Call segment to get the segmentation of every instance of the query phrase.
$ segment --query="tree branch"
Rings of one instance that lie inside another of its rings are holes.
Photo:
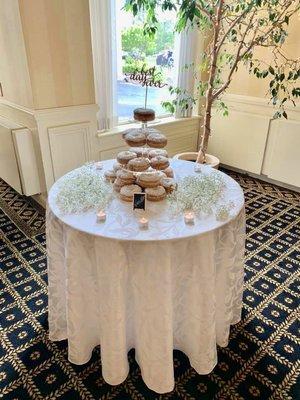
[[[222,38],[219,44],[217,50],[217,52],[218,54],[224,42],[228,35],[232,30],[242,19],[249,11],[247,8],[247,10],[243,10],[245,11],[237,18],[233,21],[225,33],[224,33]]]
[[[251,25],[255,15],[255,10],[251,16],[248,25],[245,30],[241,40],[232,66],[228,75],[227,80],[213,95],[213,100],[217,99],[220,94],[226,90],[229,85],[231,81],[232,76],[238,64],[241,59],[241,52],[243,47],[245,43],[244,42],[246,36],[248,32],[248,29]],[[256,33],[256,29],[255,29],[253,37],[255,37]]]

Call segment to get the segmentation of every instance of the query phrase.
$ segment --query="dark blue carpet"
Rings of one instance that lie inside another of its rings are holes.
[[[210,375],[200,376],[191,369],[187,358],[180,352],[174,351],[176,386],[172,394],[158,395],[147,389],[141,378],[139,369],[134,360],[134,351],[129,352],[131,370],[128,378],[122,385],[111,387],[102,380],[99,349],[95,350],[92,360],[84,366],[75,366],[67,361],[67,341],[54,343],[47,339],[47,280],[44,223],[44,216],[39,207],[20,196],[0,180],[0,322],[1,326],[0,363],[0,398],[6,400],[49,399],[116,399],[120,400],[137,399],[197,399],[296,400],[300,399],[300,326],[299,322],[300,216],[299,195],[245,176],[231,173],[244,189],[246,198],[247,226],[247,237],[245,267],[246,279],[244,297],[243,320],[232,328],[229,346],[218,351],[219,363]]]

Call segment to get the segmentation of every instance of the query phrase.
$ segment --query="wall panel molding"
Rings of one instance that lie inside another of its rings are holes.
[[[66,173],[80,166],[91,159],[91,151],[89,138],[90,134],[89,129],[89,124],[85,123],[80,123],[71,125],[54,127],[48,129],[50,148],[52,163],[52,170],[55,181],[56,180]]]
[[[48,191],[58,177],[72,169],[87,161],[96,159],[98,155],[97,150],[97,121],[96,117],[98,106],[94,104],[87,105],[38,110],[34,113],[37,122],[41,152],[46,184],[46,188]]]
[[[222,163],[228,166],[266,177],[270,179],[290,185],[300,187],[300,179],[297,173],[300,169],[300,158],[298,150],[300,146],[300,103],[295,107],[287,107],[288,120],[282,119],[273,120],[273,116],[276,110],[272,105],[268,104],[268,100],[264,99],[238,95],[228,94],[223,97],[229,109],[229,117],[224,117],[214,111],[212,136],[209,145],[209,152],[219,157]]]
[[[228,117],[222,117],[215,111],[213,112],[212,133],[209,144],[209,152],[218,157],[222,163],[253,173],[260,174],[267,140],[270,118],[261,114],[246,112],[240,110],[230,109]]]
[[[269,132],[268,145],[267,145],[264,159],[262,173],[271,179],[295,186],[300,188],[300,151],[299,153],[300,145],[300,120],[277,120],[276,124],[272,124],[272,127]]]
[[[240,95],[227,93],[223,97],[224,102],[232,109],[240,109],[246,112],[261,114],[268,115],[272,117],[275,113],[276,109],[270,102],[267,98],[254,97],[250,96]],[[295,107],[291,105],[286,105],[286,109],[288,113],[290,113],[291,117],[295,118],[300,112],[300,102],[298,102]]]
[[[18,165],[14,144],[12,134],[12,129],[17,129],[19,128],[18,124],[11,122],[5,118],[0,117],[0,177],[4,180],[17,191],[22,194],[22,188]]]
[[[22,189],[22,193],[28,196],[36,194],[41,192],[41,188],[39,176],[39,172],[38,163],[35,150],[33,136],[32,132],[27,127],[22,129],[16,129],[12,130],[12,136],[14,144],[15,150],[21,182]]]

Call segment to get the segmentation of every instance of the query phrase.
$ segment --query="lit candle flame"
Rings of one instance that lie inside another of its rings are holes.
[[[141,217],[139,221],[140,228],[143,229],[147,229],[148,227],[148,222],[149,222],[147,218],[143,217]]]
[[[106,219],[106,213],[102,210],[100,210],[97,214],[97,220],[102,222],[103,221],[107,220]]]
[[[192,212],[186,212],[184,215],[184,217],[185,223],[189,224],[193,224],[194,222],[194,213]]]

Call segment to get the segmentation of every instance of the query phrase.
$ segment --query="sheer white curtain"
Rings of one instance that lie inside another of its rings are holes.
[[[96,101],[99,106],[98,119],[99,129],[104,131],[112,128],[118,123],[117,110],[117,60],[116,37],[116,13],[114,0],[89,0],[90,8],[91,31],[92,43],[95,90]]]
[[[180,44],[179,44],[178,67],[178,79],[177,83],[178,87],[187,92],[192,96],[194,93],[195,80],[194,77],[194,72],[197,65],[200,60],[201,45],[200,40],[200,35],[199,31],[195,28],[190,27],[182,32],[179,37]],[[181,110],[177,107],[175,115],[177,118],[182,116]],[[191,116],[193,111],[192,109],[189,109],[185,115],[186,116]],[[189,68],[185,68],[186,65]]]

